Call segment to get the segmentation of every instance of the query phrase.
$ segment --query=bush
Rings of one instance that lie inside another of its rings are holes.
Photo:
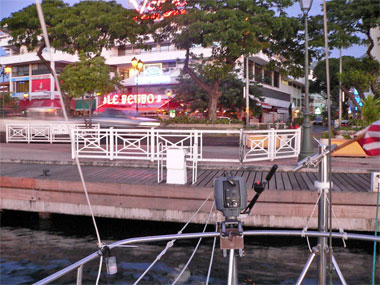
[[[322,133],[321,138],[323,139],[327,139],[329,138],[328,131],[326,131]],[[335,137],[336,134],[333,129],[331,132],[331,138]]]
[[[361,110],[362,115],[365,121],[366,121],[366,125],[369,125],[378,120],[380,115],[380,99],[375,97],[374,95],[368,95],[368,97],[364,100],[362,109]]]
[[[214,123],[210,120],[203,118],[198,118],[186,116],[178,116],[173,118],[167,119],[163,119],[162,122],[164,125],[175,124],[232,124],[230,123],[237,124],[242,124],[242,121],[237,119],[233,119],[223,118],[217,119]]]

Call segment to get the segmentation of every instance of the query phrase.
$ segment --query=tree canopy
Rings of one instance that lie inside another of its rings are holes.
[[[261,51],[270,56],[277,56],[278,60],[272,61],[285,70],[300,74],[300,65],[303,61],[302,47],[294,40],[297,36],[300,24],[299,19],[287,17],[283,9],[291,5],[293,1],[268,0],[264,1],[236,0],[232,1],[204,0],[187,0],[186,13],[179,13],[167,19],[162,20],[156,23],[156,40],[172,39],[177,48],[187,50],[184,70],[209,96],[208,112],[209,118],[214,120],[216,116],[217,102],[221,95],[220,84],[233,71],[238,60],[245,55],[255,54]],[[202,74],[207,81],[198,76],[196,72],[190,68],[189,63],[193,47],[201,46],[205,48],[211,48],[211,54],[202,66]],[[173,5],[165,4],[159,12],[164,13],[171,9],[176,9]]]
[[[72,6],[69,5],[60,0],[43,0],[41,4],[47,28],[50,43],[53,48],[73,54],[83,53],[82,57],[100,57],[103,48],[110,48],[116,44],[137,43],[142,43],[146,32],[146,24],[136,21],[137,13],[133,10],[126,9],[114,1],[82,1]],[[42,36],[42,32],[37,12],[36,5],[31,5],[7,17],[0,22],[1,27],[7,31],[12,38],[10,43],[16,46],[26,46],[30,52],[37,50],[37,54],[42,62],[47,66],[51,73],[53,73],[49,63],[43,56],[43,51],[46,46]],[[84,77],[90,82],[82,82],[87,87],[82,89],[86,92],[94,82],[99,75]],[[70,98],[70,96],[77,96],[77,89],[69,87],[70,93],[75,95],[62,94],[63,97],[68,96],[65,100]],[[79,67],[84,63],[81,58],[81,63],[75,66]],[[89,64],[96,64],[89,59]],[[74,84],[75,81],[63,84]],[[67,78],[66,75],[61,78]],[[107,86],[104,81],[101,81]]]

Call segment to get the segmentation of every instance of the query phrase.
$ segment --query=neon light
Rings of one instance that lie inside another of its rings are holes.
[[[115,95],[109,94],[104,96],[102,104],[117,105],[131,105],[136,104],[136,103],[144,105],[148,104],[152,104],[156,102],[158,103],[162,102],[161,95],[156,96],[150,93],[151,94],[133,94],[125,95],[127,94],[119,95]]]

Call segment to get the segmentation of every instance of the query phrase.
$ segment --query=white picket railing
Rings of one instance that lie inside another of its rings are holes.
[[[71,124],[59,122],[55,123],[30,123],[26,122],[24,123],[18,123],[6,124],[6,142],[46,142],[50,143],[61,142],[71,142],[70,137],[70,130],[74,128],[87,128],[87,124]],[[93,128],[99,129],[99,124],[93,124]]]
[[[72,129],[73,142],[72,147],[72,157],[87,158],[103,158],[112,160],[116,159],[135,160],[144,160],[157,161],[165,159],[167,149],[173,147],[178,147],[186,150],[186,156],[188,161],[193,163],[204,162],[247,162],[263,160],[271,160],[282,158],[297,157],[300,151],[300,129],[290,130],[285,129],[279,130],[274,129],[253,131],[235,130],[179,130],[157,129],[77,129]],[[206,147],[203,143],[205,135],[211,136],[216,135],[239,136],[238,144],[228,147],[228,151],[221,152],[217,147]]]

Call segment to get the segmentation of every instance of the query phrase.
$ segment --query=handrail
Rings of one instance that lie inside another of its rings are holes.
[[[218,232],[207,232],[203,233],[192,233],[176,234],[151,236],[132,238],[121,240],[107,246],[111,249],[125,245],[129,245],[137,243],[143,243],[165,241],[176,239],[176,240],[180,239],[211,238],[217,237],[221,234]],[[329,237],[331,233],[327,232],[307,231],[306,232],[298,230],[251,230],[242,232],[244,236],[281,236],[304,237]],[[33,284],[41,285],[50,283],[85,264],[99,257],[98,251],[88,256],[61,270]],[[334,232],[336,233],[332,233],[332,238],[343,239],[350,239],[366,241],[373,241],[380,242],[380,236],[344,233]]]

